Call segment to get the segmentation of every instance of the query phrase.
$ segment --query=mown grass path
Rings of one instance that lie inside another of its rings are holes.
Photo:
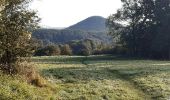
[[[130,80],[132,79],[127,76],[129,75],[125,75],[119,72],[119,70],[108,70],[111,71],[113,73],[114,73],[115,76],[120,79],[124,81],[127,85],[128,86],[136,89],[139,93],[139,94],[144,96],[143,100],[144,99],[147,100],[151,100],[151,96],[149,95],[139,87],[137,86],[139,85],[135,84],[136,83],[132,81],[134,80]]]
[[[129,87],[137,92],[137,94],[141,95],[142,97],[143,95],[143,99],[146,100],[151,100],[151,97],[140,88],[132,81],[134,80],[129,79],[131,78],[127,76],[129,75],[125,75],[119,72],[119,70],[113,70],[109,68],[106,68],[105,72],[106,70],[106,73],[114,74],[112,75],[114,76],[118,79],[122,80],[126,85],[128,87]],[[82,59],[82,64],[83,64],[87,67],[92,67],[94,66],[90,66],[88,63],[89,60],[87,56]]]

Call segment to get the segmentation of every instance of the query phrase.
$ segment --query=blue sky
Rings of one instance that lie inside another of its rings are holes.
[[[42,19],[40,24],[43,26],[54,27],[67,27],[80,21],[90,16],[102,16],[106,18],[107,17],[112,14],[116,12],[117,9],[121,7],[121,1],[119,0],[36,0],[32,3],[31,8],[38,11],[38,14],[40,17]]]

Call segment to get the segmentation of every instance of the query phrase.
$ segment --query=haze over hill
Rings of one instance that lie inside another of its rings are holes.
[[[106,26],[105,25],[106,19],[104,17],[98,16],[94,16],[90,17],[82,21],[78,22],[78,23],[73,25],[69,27],[68,28],[68,29],[75,30],[91,31],[104,32],[106,31]]]
[[[73,25],[67,28],[61,30],[55,29],[49,29],[47,28],[43,29],[39,29],[34,32],[33,33],[33,37],[34,37],[41,40],[50,42],[55,43],[64,43],[77,40],[83,40],[88,39],[100,42],[107,43],[111,42],[111,37],[107,35],[106,30],[105,22],[106,20],[105,18],[98,16],[91,16],[93,17],[88,17],[88,18]]]

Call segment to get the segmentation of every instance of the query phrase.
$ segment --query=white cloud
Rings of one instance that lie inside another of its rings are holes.
[[[84,19],[90,16],[92,16],[96,15],[106,17],[110,15],[111,14],[115,13],[117,9],[121,7],[121,1],[119,0],[36,0],[32,5],[31,9],[32,8],[38,11],[41,18],[42,18],[41,25],[44,25],[54,27],[66,27]]]

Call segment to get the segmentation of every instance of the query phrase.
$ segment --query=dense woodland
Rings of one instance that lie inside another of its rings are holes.
[[[117,13],[110,16],[107,20],[107,26],[108,26],[110,30],[110,34],[114,36],[113,37],[117,39],[117,48],[123,52],[125,54],[131,56],[143,57],[147,58],[168,59],[170,58],[170,7],[170,0],[121,0],[123,4],[123,7],[117,11]]]
[[[102,54],[106,54],[111,53],[111,52],[113,45],[113,41],[112,37],[107,34],[106,29],[103,25],[105,25],[105,20],[102,18],[95,17],[91,17],[87,19],[82,21],[77,24],[72,26],[65,29],[60,30],[54,29],[39,29],[34,31],[32,35],[33,40],[37,40],[37,43],[40,45],[36,48],[38,48],[35,53],[36,56],[43,56],[52,55],[44,52],[46,52],[51,51],[51,47],[54,47],[53,49],[54,51],[58,51],[59,48],[61,52],[64,45],[68,45],[72,52],[71,54],[74,55],[83,55]],[[93,23],[94,27],[89,30],[87,30],[85,29],[92,25],[90,24]],[[67,55],[67,53],[65,54],[61,53],[53,53],[53,57],[55,54],[58,55]],[[57,50],[54,50],[55,47]]]
[[[66,29],[61,30],[53,29],[38,29],[33,32],[32,37],[42,41],[44,44],[44,45],[52,43],[56,44],[58,43],[62,44],[67,43],[71,41],[82,40],[87,39],[91,39],[91,40],[105,43],[109,43],[108,44],[112,42],[112,38],[111,37],[107,35],[105,31],[101,32],[84,31],[80,30]]]
[[[91,55],[106,54],[112,54],[113,52],[113,47],[115,47],[110,44],[102,43],[103,42],[94,41],[89,39],[85,39],[85,40],[70,41],[70,42],[62,44],[56,44],[52,43],[44,45],[40,39],[37,43],[38,44],[42,44],[42,45],[37,45],[37,49],[35,51],[34,55],[37,56],[48,56],[65,55],[83,55],[87,56]]]

